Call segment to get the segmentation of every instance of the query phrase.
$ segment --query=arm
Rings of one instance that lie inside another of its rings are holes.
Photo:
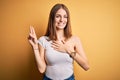
[[[86,56],[81,43],[80,39],[78,37],[74,37],[75,47],[75,52],[77,52],[73,55],[72,53],[71,55],[72,51],[69,51],[69,53],[74,59],[83,69],[87,71],[89,68],[89,64]]]
[[[53,41],[52,46],[55,50],[62,52],[67,52],[70,56],[74,58],[74,59],[83,69],[87,71],[89,68],[89,64],[86,56],[84,51],[82,47],[82,45],[78,37],[73,36],[71,40],[73,40],[69,43],[74,43],[74,44],[71,48],[70,45],[72,44],[69,44],[63,41],[62,42],[58,41]]]
[[[44,57],[44,49],[41,45],[37,46],[39,47],[39,49],[37,48],[33,48],[35,57],[37,63],[38,69],[40,72],[40,73],[44,73],[46,68],[46,65]]]
[[[38,66],[38,71],[39,69],[40,73],[44,73],[46,68],[46,64],[44,58],[44,48],[40,45],[37,43],[37,37],[35,31],[33,27],[30,27],[30,31],[29,38],[28,39],[33,48],[36,61]]]

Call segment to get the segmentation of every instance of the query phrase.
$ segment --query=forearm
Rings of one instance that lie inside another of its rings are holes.
[[[88,60],[85,59],[77,53],[75,52],[76,53],[71,52],[69,53],[72,58],[85,70],[87,71],[89,69],[89,65]],[[71,55],[71,53],[72,53],[72,54]]]
[[[34,49],[33,47],[35,57],[39,71],[42,73],[45,71],[46,67],[46,65],[43,59],[40,55],[40,53],[39,49]]]

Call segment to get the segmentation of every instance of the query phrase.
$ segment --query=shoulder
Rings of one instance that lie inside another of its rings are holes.
[[[72,36],[71,38],[72,40],[73,45],[74,44],[75,49],[82,49],[82,43],[79,37],[80,36]]]
[[[71,40],[76,41],[80,41],[80,38],[77,36],[73,35],[72,37],[71,35]]]
[[[45,48],[47,43],[47,38],[49,37],[45,36],[41,36],[40,38],[39,36],[38,43],[44,48]]]
[[[81,42],[80,37],[74,35],[70,37],[72,38],[71,39],[72,43],[74,43],[74,45],[79,45]]]
[[[39,39],[42,38],[48,37],[46,36],[40,36]]]
[[[40,36],[38,40],[44,40],[49,38],[46,36],[41,36],[41,38]]]
[[[38,44],[39,42],[44,43],[46,41],[47,37],[48,36],[42,36],[38,38]]]

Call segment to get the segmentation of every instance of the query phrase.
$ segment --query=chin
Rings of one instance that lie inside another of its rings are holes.
[[[58,29],[64,29],[66,25],[62,25],[64,26],[57,26]]]
[[[65,28],[66,27],[58,27],[56,28],[61,30]]]

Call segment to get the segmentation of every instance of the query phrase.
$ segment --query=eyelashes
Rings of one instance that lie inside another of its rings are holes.
[[[60,15],[56,15],[55,18],[60,18],[63,16]],[[63,17],[66,18],[68,18],[68,16],[64,15]]]

